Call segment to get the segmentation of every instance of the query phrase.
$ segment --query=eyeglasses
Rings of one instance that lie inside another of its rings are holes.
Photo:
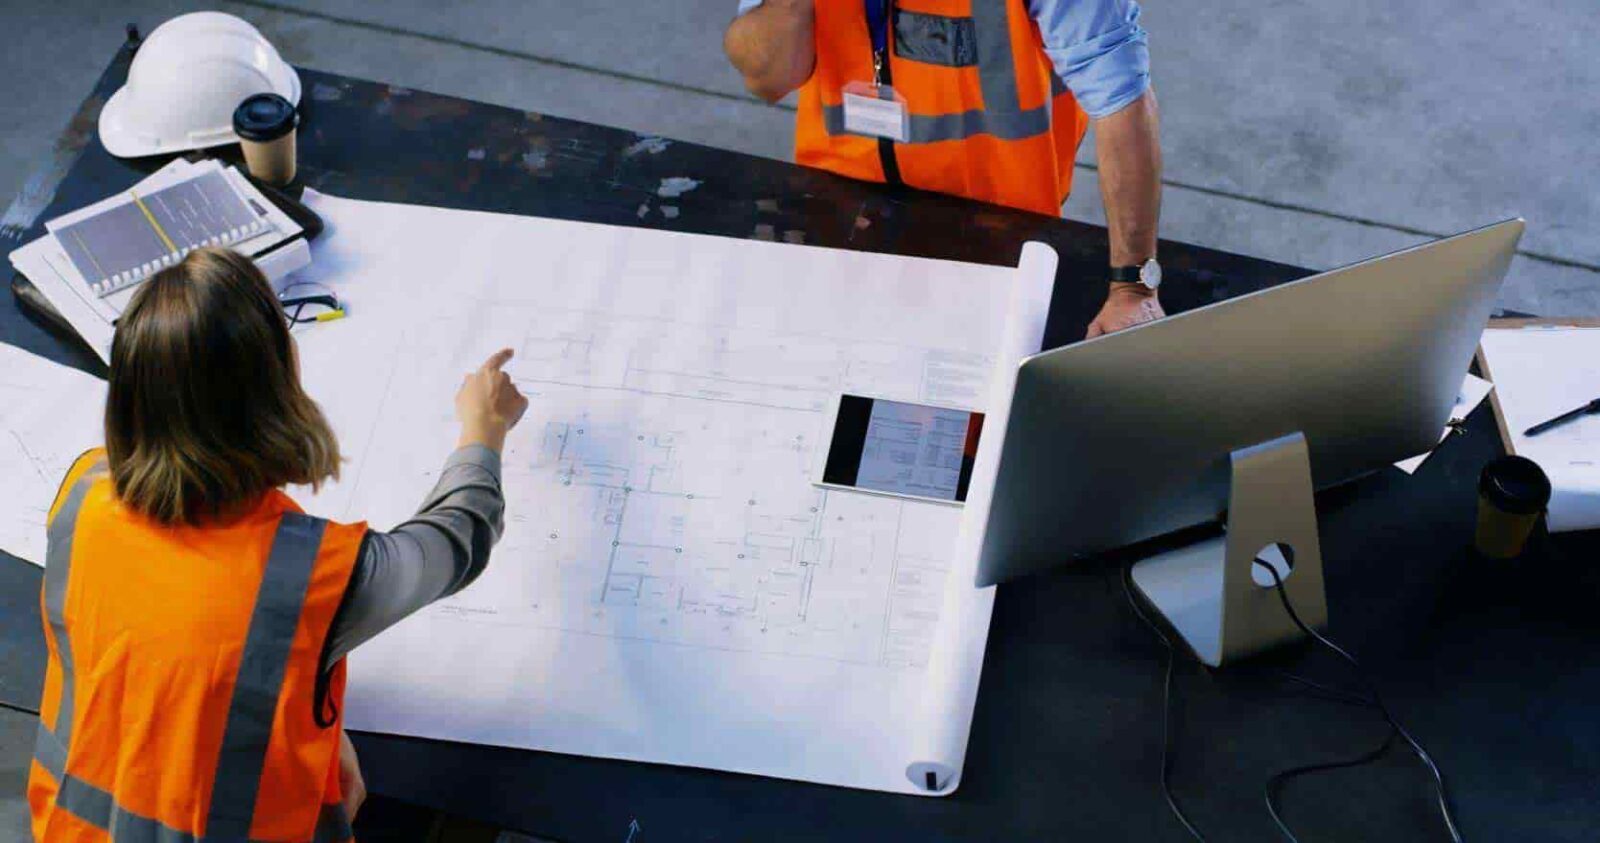
[[[336,296],[327,287],[311,282],[295,282],[285,287],[279,294],[279,301],[291,326],[336,320],[344,317],[346,312]]]

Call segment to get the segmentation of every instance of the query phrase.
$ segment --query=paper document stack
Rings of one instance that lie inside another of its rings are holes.
[[[46,544],[46,514],[72,460],[83,452],[102,443],[106,384],[96,377],[7,345],[0,345],[0,478],[4,478],[6,506],[0,508],[0,549],[35,564],[44,565]]]
[[[310,253],[299,225],[264,197],[236,170],[211,161],[192,163],[180,158],[126,191],[46,223],[48,234],[11,253],[11,264],[34,284],[101,357],[108,359],[113,325],[140,282],[201,246],[229,246],[253,258],[269,278],[280,278],[310,263]]]
[[[1539,327],[1491,328],[1484,333],[1481,344],[1485,373],[1493,380],[1509,451],[1538,462],[1552,481],[1553,493],[1548,512],[1549,527],[1553,532],[1600,528],[1600,415],[1585,416],[1535,436],[1524,435],[1527,429],[1600,397],[1600,328]]]

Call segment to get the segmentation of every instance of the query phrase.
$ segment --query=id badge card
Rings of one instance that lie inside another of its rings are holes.
[[[889,86],[858,81],[846,84],[842,90],[844,131],[853,134],[904,142],[909,141],[909,114],[905,98]]]

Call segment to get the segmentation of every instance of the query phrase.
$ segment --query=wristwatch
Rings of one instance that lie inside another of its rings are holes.
[[[1152,291],[1156,290],[1160,286],[1162,279],[1162,270],[1156,259],[1152,257],[1140,265],[1132,266],[1114,266],[1110,268],[1109,278],[1112,283],[1137,283]]]

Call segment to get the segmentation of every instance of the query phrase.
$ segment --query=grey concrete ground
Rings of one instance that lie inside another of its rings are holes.
[[[1330,267],[1520,213],[1529,229],[1502,301],[1508,307],[1548,315],[1600,315],[1600,115],[1599,19],[1592,0],[1553,0],[1535,5],[1491,0],[1216,0],[1200,3],[1148,0],[1145,14],[1162,111],[1167,185],[1162,230],[1167,237],[1318,268]],[[0,28],[9,35],[0,63],[0,205],[21,188],[121,39],[125,21],[151,28],[172,14],[205,7],[227,10],[256,23],[293,63],[397,84],[634,129],[771,157],[788,157],[793,106],[768,107],[747,97],[720,54],[720,35],[736,0],[598,0],[482,0],[450,3],[354,0],[192,3],[181,0],[0,0]],[[21,716],[0,712],[0,840],[25,837],[19,787],[32,737]],[[1095,173],[1085,168],[1067,212],[1075,218],[1100,219]],[[1078,159],[1093,164],[1092,141]]]
[[[34,739],[36,718],[0,708],[0,840],[21,841],[29,838],[27,806],[25,799],[25,788]]]

